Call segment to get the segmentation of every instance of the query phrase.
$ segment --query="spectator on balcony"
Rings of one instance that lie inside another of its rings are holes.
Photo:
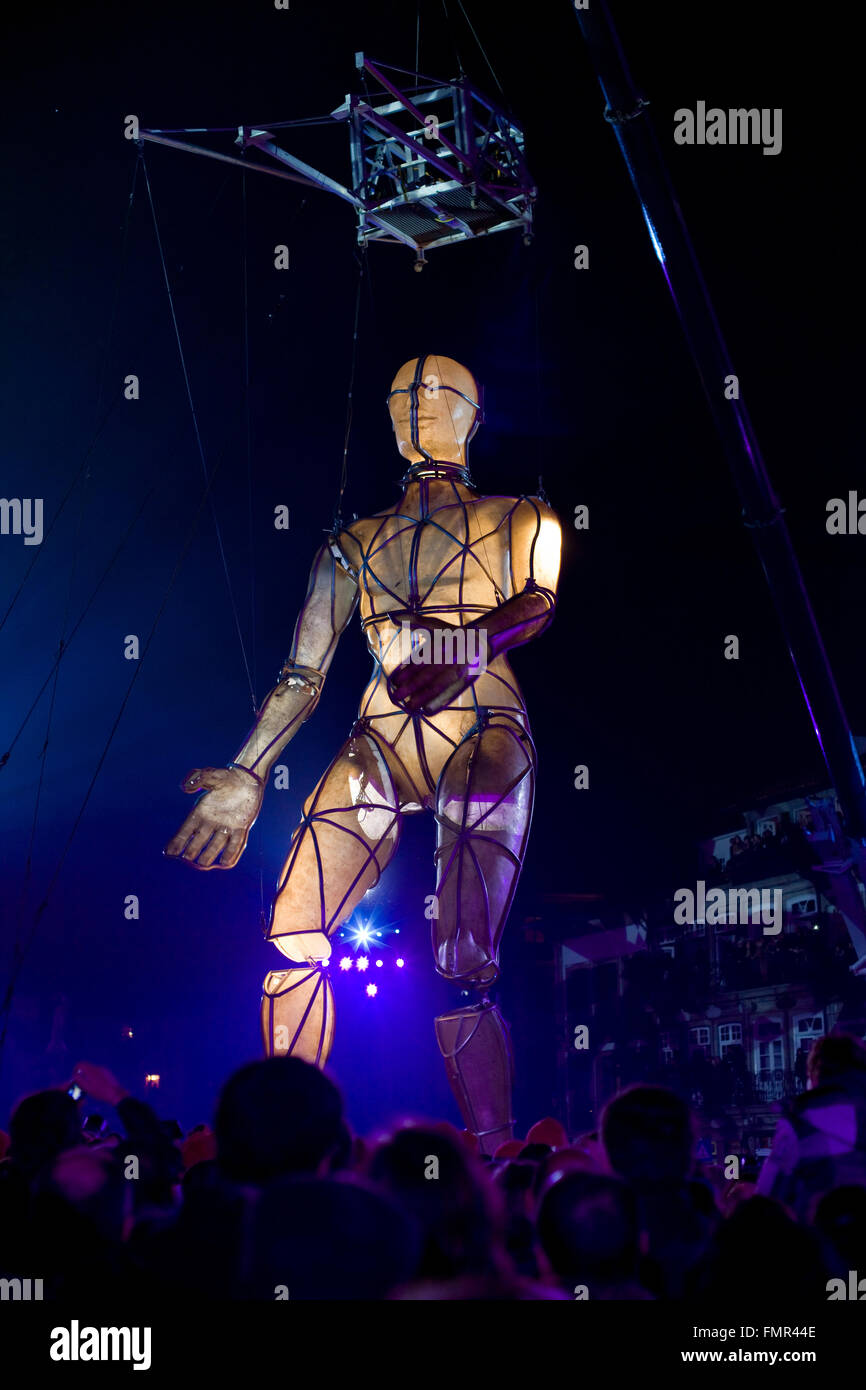
[[[708,884],[715,886],[721,883],[725,875],[727,864],[726,860],[719,856],[710,856],[708,861],[704,870],[704,876]]]
[[[775,1197],[789,1205],[800,1218],[805,1218],[815,1199],[833,1188],[850,1184],[866,1186],[866,1048],[857,1038],[844,1034],[831,1034],[815,1042],[806,1063],[809,1090],[788,1102],[776,1130],[772,1150],[758,1179],[758,1193]]]
[[[747,1076],[748,1070],[746,1055],[744,1048],[741,1044],[734,1044],[728,1047],[725,1055],[725,1059],[729,1064],[736,1079],[741,1080]]]
[[[730,1058],[727,1054],[719,1063],[719,1104],[721,1113],[733,1103],[734,1099],[737,1080],[737,1076]]]
[[[778,838],[780,845],[790,844],[794,837],[794,833],[797,828],[791,818],[790,812],[783,810],[780,821]]]
[[[798,1091],[805,1091],[807,1086],[807,1054],[805,1049],[800,1048],[795,1059],[794,1073]]]

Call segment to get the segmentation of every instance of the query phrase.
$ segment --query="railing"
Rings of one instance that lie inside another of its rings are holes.
[[[768,1069],[754,1074],[713,1067],[711,1071],[700,1075],[689,1066],[656,1062],[648,1050],[635,1051],[629,1048],[620,1048],[606,1054],[594,1080],[595,1089],[606,1098],[629,1084],[639,1083],[661,1085],[670,1088],[706,1119],[714,1119],[751,1106],[768,1106],[794,1097],[806,1090],[805,1078],[788,1069]]]
[[[770,945],[754,957],[740,960],[732,959],[723,949],[719,964],[713,971],[713,986],[722,991],[736,991],[759,988],[766,985],[778,985],[815,980],[820,970],[822,979],[833,963],[828,954],[815,952],[781,949]],[[839,973],[840,984],[846,977],[847,963],[843,963]]]
[[[808,873],[812,860],[806,840],[801,834],[797,834],[784,843],[773,840],[757,849],[731,856],[721,870],[714,864],[703,866],[702,873],[708,884],[717,885],[731,884],[735,886],[795,872]]]
[[[753,1105],[765,1105],[791,1098],[805,1090],[805,1079],[798,1078],[791,1070],[775,1069],[733,1078],[728,1086],[721,1082],[713,1087],[714,1095],[706,1094],[699,1088],[692,1091],[690,1099],[693,1106],[699,1111],[708,1113]]]
[[[781,1100],[792,1096],[805,1089],[805,1080],[801,1083],[795,1078],[792,1072],[780,1069],[758,1072],[752,1080],[755,1100],[759,1103],[766,1103]]]

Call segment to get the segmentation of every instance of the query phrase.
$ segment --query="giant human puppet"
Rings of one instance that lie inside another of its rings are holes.
[[[286,961],[263,981],[262,1028],[267,1055],[295,1055],[324,1067],[333,1042],[335,1015],[329,968],[333,937],[394,858],[404,815],[432,811],[436,832],[432,943],[436,970],[476,1001],[436,1018],[435,1033],[464,1122],[487,1154],[512,1135],[512,1055],[507,1026],[489,993],[499,975],[499,944],[525,855],[534,797],[536,758],[526,707],[506,653],[543,633],[552,619],[559,566],[561,527],[546,501],[537,496],[513,497],[480,493],[469,474],[466,449],[481,420],[478,384],[470,371],[448,357],[422,356],[400,367],[387,400],[397,447],[407,465],[398,502],[331,533],[316,554],[289,656],[240,751],[228,766],[193,770],[182,785],[199,799],[165,852],[202,870],[235,866],[261,807],[269,770],[316,706],[340,636],[357,608],[374,664],[354,725],[306,802],[281,874],[267,933]]]

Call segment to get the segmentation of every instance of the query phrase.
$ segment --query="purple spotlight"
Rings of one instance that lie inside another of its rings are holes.
[[[369,958],[365,956],[359,956],[355,963],[358,970],[363,972],[369,967]]]
[[[397,968],[403,968],[405,963],[403,958],[397,958],[396,963]]]
[[[366,987],[366,993],[370,998],[374,997],[377,993],[377,986],[373,983],[369,983]]]
[[[352,957],[344,956],[339,963],[339,968],[344,971],[351,969],[352,965]]]
[[[377,959],[375,963],[375,964],[377,968],[381,968],[383,965],[383,960],[381,959]]]

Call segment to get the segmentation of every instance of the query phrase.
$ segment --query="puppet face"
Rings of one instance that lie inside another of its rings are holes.
[[[447,461],[465,464],[465,448],[481,421],[480,390],[471,372],[451,358],[439,356],[425,356],[408,361],[399,371],[394,379],[387,401],[399,452],[410,463],[428,460]]]

